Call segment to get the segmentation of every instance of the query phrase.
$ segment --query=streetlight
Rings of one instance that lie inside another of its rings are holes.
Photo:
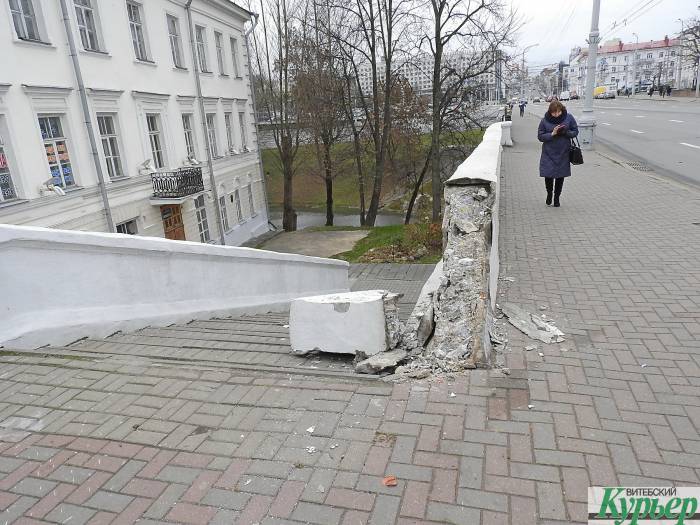
[[[593,96],[595,84],[595,77],[599,32],[598,28],[600,11],[600,0],[594,0],[593,5],[591,28],[589,36],[589,47],[586,82],[586,91],[585,95],[584,106],[579,124],[580,132],[580,143],[584,149],[593,149],[594,133],[596,122],[593,112]]]
[[[639,38],[637,34],[633,33],[636,39],[636,46],[633,52],[632,81],[633,86],[632,89],[632,97],[636,96],[635,95],[636,85],[636,59],[638,48],[639,42]],[[640,88],[641,91],[641,85]]]
[[[539,44],[538,43],[528,46],[522,50],[522,63],[521,76],[520,93],[520,97],[523,98],[524,90],[524,86],[525,64],[525,53],[530,49],[539,46]]]
[[[682,66],[683,52],[683,45],[684,25],[684,21],[679,18],[676,20],[681,22],[681,31],[679,37],[679,49],[678,64],[678,68],[677,83],[676,88],[681,89]]]

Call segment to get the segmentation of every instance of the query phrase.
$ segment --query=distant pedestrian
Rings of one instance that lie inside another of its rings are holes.
[[[661,94],[662,98],[665,98],[666,92],[666,86],[661,86],[660,84],[659,88],[660,96]]]
[[[653,96],[654,88],[655,87],[651,86],[648,89],[648,94],[650,98]]]
[[[672,92],[672,88],[669,84],[667,87],[667,96],[669,96],[670,97]]]
[[[555,100],[550,103],[548,110],[539,124],[538,133],[538,140],[543,143],[540,161],[540,176],[544,178],[547,193],[546,204],[551,205],[553,200],[554,207],[560,207],[560,197],[563,188],[564,178],[571,175],[570,160],[571,139],[578,135],[578,127],[576,121],[561,102]]]
[[[523,99],[522,98],[519,102],[520,117],[524,117],[524,113],[527,102]]]

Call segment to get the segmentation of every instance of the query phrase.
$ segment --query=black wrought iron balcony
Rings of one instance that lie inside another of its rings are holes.
[[[166,199],[170,198],[175,199],[186,197],[204,191],[204,187],[201,167],[185,167],[172,171],[160,172],[152,173],[153,197]]]

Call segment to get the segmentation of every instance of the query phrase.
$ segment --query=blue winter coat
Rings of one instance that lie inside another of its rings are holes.
[[[560,117],[554,118],[547,112],[539,124],[538,133],[538,140],[543,143],[540,161],[540,177],[557,178],[567,177],[571,175],[570,161],[569,157],[570,147],[570,139],[578,136],[578,129],[576,121],[573,116],[564,110]],[[567,126],[565,133],[560,131],[557,135],[552,136],[553,129],[560,124]]]

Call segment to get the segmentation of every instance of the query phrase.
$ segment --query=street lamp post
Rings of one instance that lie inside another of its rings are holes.
[[[684,25],[684,21],[680,18],[676,20],[681,21],[681,32],[679,36],[679,55],[677,59],[678,60],[678,64],[677,83],[676,88],[679,89],[681,88],[682,67],[683,53],[683,47]]]
[[[582,116],[579,123],[580,133],[579,137],[582,148],[587,149],[593,149],[594,141],[594,133],[596,122],[593,110],[593,95],[595,84],[595,75],[599,34],[598,28],[600,11],[600,0],[594,0],[593,5],[591,28],[589,39],[589,47],[586,82],[586,89],[584,105],[582,112]]]
[[[523,98],[524,94],[524,86],[525,64],[525,53],[530,49],[539,45],[538,43],[528,46],[522,50],[522,63],[521,74],[520,93],[520,97]]]
[[[638,35],[635,33],[633,33],[636,39],[636,43],[637,45],[633,51],[633,55],[632,84],[633,84],[632,91],[632,97],[635,97],[636,83],[636,58],[638,49],[639,39]]]

